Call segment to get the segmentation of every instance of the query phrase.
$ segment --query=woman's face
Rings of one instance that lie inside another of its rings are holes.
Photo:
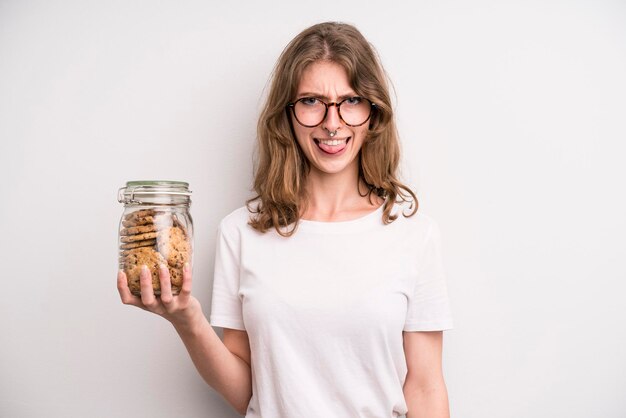
[[[357,157],[366,136],[368,128],[368,121],[357,127],[350,127],[341,121],[336,106],[330,106],[326,116],[320,125],[310,128],[301,125],[291,112],[292,123],[297,141],[310,163],[311,171],[316,171],[320,174],[335,174],[348,172],[352,170],[358,171],[358,161]],[[294,102],[302,97],[311,97],[319,99],[327,103],[339,102],[346,98],[358,96],[350,85],[347,74],[343,67],[333,62],[327,61],[319,61],[311,64],[303,72]],[[337,131],[335,135],[331,137],[328,133]]]

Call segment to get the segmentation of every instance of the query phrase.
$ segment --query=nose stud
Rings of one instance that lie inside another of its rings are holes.
[[[336,130],[332,132],[329,131],[329,135],[331,138],[335,136],[337,134],[337,130]]]

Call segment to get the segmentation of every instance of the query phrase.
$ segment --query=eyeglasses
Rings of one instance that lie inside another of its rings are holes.
[[[332,106],[336,106],[338,111],[339,117],[343,123],[354,128],[362,125],[369,120],[376,105],[369,100],[361,97],[356,96],[347,98],[339,102],[327,103],[315,97],[304,97],[287,104],[287,107],[291,109],[298,123],[305,127],[315,127],[321,124],[327,116],[328,108]]]

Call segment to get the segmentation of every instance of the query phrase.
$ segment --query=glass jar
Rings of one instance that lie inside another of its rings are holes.
[[[124,204],[124,210],[119,225],[119,268],[125,272],[130,290],[134,295],[140,296],[139,276],[143,265],[147,266],[151,273],[153,289],[156,296],[161,294],[159,268],[161,264],[167,266],[170,274],[172,293],[175,295],[179,293],[182,285],[183,266],[187,263],[192,267],[193,241],[193,225],[189,210],[191,202],[191,193],[186,182],[172,181],[131,181],[118,190],[118,201]]]

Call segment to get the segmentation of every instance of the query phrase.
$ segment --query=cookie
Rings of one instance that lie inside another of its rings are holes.
[[[140,234],[150,232],[154,232],[157,230],[157,226],[154,224],[147,224],[149,225],[137,226],[133,227],[125,228],[120,231],[120,235],[124,236]]]
[[[128,220],[124,220],[122,221],[122,225],[126,228],[141,226],[154,224],[154,217],[152,216],[144,216],[146,217],[136,218],[131,218]]]
[[[139,210],[131,212],[125,215],[123,219],[128,220],[140,218],[148,216],[153,216],[157,212],[153,209],[145,209],[143,210]]]
[[[156,243],[156,239],[150,239],[148,240],[131,242],[129,243],[124,243],[120,245],[120,249],[125,250],[129,249],[133,249],[143,247],[151,247],[155,245]]]
[[[171,215],[166,213],[161,213],[161,214],[130,218],[122,221],[122,225],[126,228],[139,227],[137,226],[156,225],[158,229],[160,227],[165,227],[173,225],[173,221]]]
[[[188,236],[187,230],[183,222],[181,222],[178,218],[176,214],[174,214],[173,217],[173,226],[179,227],[183,232],[183,233],[188,240],[189,238],[189,234]]]
[[[149,232],[145,233],[125,236],[121,236],[120,239],[121,242],[126,243],[141,241],[148,240],[156,238],[158,233],[156,232]]]
[[[174,226],[162,230],[158,232],[157,241],[157,249],[167,261],[169,266],[178,268],[182,268],[185,263],[190,261],[191,249],[191,245],[182,229],[180,227]]]
[[[124,271],[127,277],[128,285],[131,292],[136,295],[140,295],[140,275],[142,266],[146,265],[150,271],[152,278],[152,287],[156,294],[160,294],[159,266],[167,261],[156,251],[152,248],[145,248],[139,248],[129,251],[129,253],[123,260]]]

